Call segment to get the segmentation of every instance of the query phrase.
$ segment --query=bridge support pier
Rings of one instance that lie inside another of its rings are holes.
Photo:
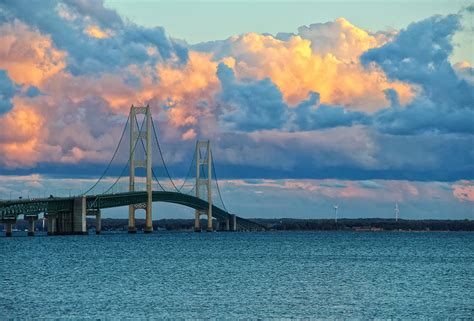
[[[201,232],[200,219],[200,213],[197,209],[195,212],[195,220],[194,231],[197,232]]]
[[[212,232],[213,230],[213,225],[212,210],[212,206],[210,203],[209,208],[207,214],[207,232]]]
[[[56,215],[48,213],[47,216],[47,235],[55,235],[57,231],[56,230]]]
[[[35,222],[38,218],[38,216],[29,216],[26,218],[28,221],[28,236],[34,236],[35,234]]]
[[[6,237],[12,237],[13,235],[13,226],[15,222],[11,221],[7,221],[6,224]]]
[[[101,232],[101,212],[99,209],[96,214],[96,234],[100,234]]]
[[[129,214],[128,229],[128,233],[132,234],[136,234],[137,230],[136,231],[135,220],[135,210],[134,205],[130,205],[129,208]]]
[[[225,231],[229,231],[230,229],[229,219],[228,217],[225,221],[224,231],[225,229]]]
[[[237,230],[237,226],[236,215],[234,214],[230,214],[230,229],[231,231],[235,231]]]
[[[47,214],[47,223],[48,235],[68,235],[72,234],[81,235],[87,235],[86,215],[87,211],[86,206],[86,197],[84,196],[73,198],[70,210]]]
[[[87,211],[87,216],[92,216],[95,218],[95,222],[96,234],[100,234],[101,230],[101,213],[100,209],[93,209]]]
[[[222,220],[217,220],[216,223],[216,227],[215,227],[217,231],[227,231],[229,230],[228,219],[224,219]]]
[[[86,216],[87,209],[86,204],[86,198],[87,197],[84,196],[80,197],[74,198],[73,213],[72,212],[73,226],[73,234],[82,235],[86,235],[87,233]],[[64,232],[68,232],[66,231],[61,231]],[[68,214],[70,213],[66,213],[66,215]]]
[[[152,218],[151,210],[151,206],[152,202],[150,201],[149,200],[146,210],[146,223],[144,232],[145,234],[154,232],[153,231]]]

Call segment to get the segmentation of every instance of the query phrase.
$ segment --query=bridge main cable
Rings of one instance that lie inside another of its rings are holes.
[[[212,149],[210,152],[212,161],[212,167],[213,175],[215,180],[218,193],[219,198],[225,211],[228,212],[228,211],[222,198],[219,185],[218,183],[218,179],[217,177],[214,163],[215,163],[212,153]]]
[[[176,186],[170,175],[163,156],[159,142],[155,127],[154,122],[152,117],[151,117],[152,119],[151,124],[152,122],[152,127],[155,139],[157,143],[159,153],[165,169],[166,173],[174,188],[177,192],[181,192],[180,191]]]
[[[166,190],[160,183],[152,167],[152,174],[160,188],[164,191]],[[147,150],[146,149],[142,138],[138,138],[141,142],[142,146],[146,153],[150,152]],[[140,127],[137,119],[135,117],[135,123],[136,121],[137,129],[138,127],[140,131],[141,130],[143,126],[143,122],[142,125],[141,127]]]
[[[129,113],[126,124],[125,123],[124,129],[121,136],[113,155],[106,168],[100,177],[95,184],[94,184],[87,190],[83,193],[80,195],[82,196],[86,195],[88,193],[98,185],[100,181],[104,178],[112,163],[116,156],[126,131],[128,123],[129,123],[131,112],[129,112]]]
[[[129,168],[129,167],[133,153],[135,152],[136,147],[138,143],[138,138],[135,142],[133,149],[131,152],[127,162],[124,166],[119,176],[109,188],[101,193],[101,194],[96,195],[96,199],[95,197],[93,204],[92,202],[92,207],[95,205],[100,196],[101,196],[108,193],[109,191],[113,189],[113,188],[123,176],[127,168]],[[143,128],[145,120],[145,117],[142,122],[141,126],[138,127],[138,130],[141,130]]]

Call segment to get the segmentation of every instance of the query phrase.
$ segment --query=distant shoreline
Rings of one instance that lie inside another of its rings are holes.
[[[393,219],[378,218],[338,219],[337,224],[334,219],[296,219],[290,218],[272,219],[252,218],[251,220],[263,226],[269,231],[338,231],[371,232],[396,231],[405,232],[424,232],[433,231],[444,232],[455,231],[474,232],[474,220],[407,220],[401,219],[397,222]],[[153,221],[154,230],[185,231],[192,231],[194,228],[194,219],[161,219]],[[102,231],[127,231],[128,225],[128,219],[104,218],[102,221]],[[27,229],[27,221],[19,220],[14,227],[19,230],[23,230]],[[95,229],[95,219],[87,218],[87,229]],[[145,220],[137,219],[136,226],[139,231],[145,228]],[[40,220],[36,222],[36,229],[42,231],[42,222]],[[201,226],[207,226],[206,221],[202,219]],[[214,229],[218,229],[217,222],[214,222]]]

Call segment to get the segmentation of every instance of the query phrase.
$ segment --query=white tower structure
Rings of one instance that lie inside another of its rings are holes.
[[[338,215],[338,208],[339,206],[337,205],[332,206],[334,207],[335,213],[335,223],[337,223]]]
[[[129,191],[131,192],[135,191],[135,168],[146,168],[146,185],[147,199],[146,203],[130,205],[129,208],[129,216],[128,233],[136,233],[135,218],[135,213],[136,209],[146,208],[146,222],[145,233],[149,233],[153,232],[152,217],[152,138],[151,140],[152,126],[151,112],[149,106],[143,107],[136,107],[132,105],[130,115],[130,164]],[[136,147],[140,146],[139,140],[145,141],[145,151],[146,159],[136,159]],[[137,128],[137,115],[145,114],[146,129],[141,128]]]
[[[205,194],[207,191],[207,197],[208,207],[207,211],[195,210],[195,232],[201,232],[200,219],[200,215],[207,215],[207,231],[213,231],[212,220],[212,191],[211,187],[212,177],[212,159],[211,155],[210,140],[205,141],[197,141],[196,144],[195,154],[196,162],[196,184],[195,189],[197,198],[205,199]]]
[[[398,221],[400,212],[398,204],[398,202],[396,202],[394,210],[395,214],[395,219],[397,223]]]

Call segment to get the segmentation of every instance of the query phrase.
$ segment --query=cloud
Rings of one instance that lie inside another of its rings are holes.
[[[9,111],[13,106],[11,100],[15,93],[15,88],[14,84],[10,78],[9,79],[8,73],[4,70],[0,70],[0,115],[1,115]]]
[[[347,109],[339,106],[332,106],[321,104],[319,104],[319,94],[311,91],[309,99],[300,103],[294,110],[296,122],[296,128],[299,130],[312,130],[326,128],[332,128],[340,126],[351,126],[357,124],[369,124],[371,120],[369,116],[363,112],[353,111]]]
[[[298,28],[298,34],[301,38],[311,40],[311,47],[314,53],[324,55],[329,54],[334,56],[341,61],[356,62],[361,54],[370,49],[382,45],[393,38],[396,32],[378,33],[374,34],[370,32],[357,27],[345,19],[341,17],[332,22],[320,23],[315,23],[308,26],[302,26]]]
[[[223,63],[218,66],[217,74],[222,86],[222,90],[218,97],[222,113],[219,118],[231,129],[246,131],[277,129],[288,129],[304,131],[342,126],[351,126],[357,124],[370,124],[370,117],[361,112],[351,111],[339,106],[332,106],[319,104],[320,97],[319,93],[310,92],[308,99],[302,101],[294,108],[287,105],[284,101],[281,93],[277,86],[268,78],[260,80],[247,79],[237,80],[232,69]]]
[[[465,201],[474,202],[474,182],[472,181],[465,180],[461,180],[452,185],[452,192],[455,198],[462,202]]]
[[[20,98],[15,98],[14,103],[15,107],[9,112],[0,117],[0,128],[5,129],[0,131],[0,161],[4,166],[11,167],[27,167],[34,166],[41,157],[39,147],[44,139],[44,119],[42,116],[26,106]]]
[[[72,9],[79,15],[88,17],[92,17],[102,26],[114,26],[122,24],[122,20],[116,11],[106,8],[104,4],[103,0],[88,1],[80,0],[65,0],[64,3]]]
[[[474,95],[474,86],[458,76],[448,60],[453,49],[452,40],[453,34],[461,28],[459,15],[450,15],[446,16],[436,16],[411,24],[404,30],[400,31],[394,40],[378,48],[374,48],[369,50],[361,56],[362,63],[370,69],[380,67],[387,75],[391,79],[410,83],[420,88],[421,92],[404,108],[379,110],[375,118],[376,127],[384,132],[395,134],[415,134],[427,131],[454,133],[474,133],[474,111],[473,107]]]
[[[462,78],[468,82],[472,85],[474,85],[474,69],[469,62],[465,61],[461,61],[453,65],[453,67],[458,77]]]
[[[195,130],[191,128],[192,129],[188,129],[186,132],[182,134],[182,139],[185,140],[194,140],[196,138],[196,134]]]
[[[111,35],[107,32],[102,30],[97,26],[89,26],[83,31],[87,34],[92,37],[100,39],[109,38],[110,36]]]
[[[373,189],[378,189],[383,188],[383,185],[374,181],[366,180],[368,181],[363,181],[359,182],[359,185],[364,188]]]
[[[33,86],[28,86],[25,92],[25,95],[28,97],[35,97],[41,95],[42,95],[42,93],[37,87]]]
[[[369,48],[382,45],[387,40],[370,35],[365,31],[347,23],[343,18],[334,22],[312,25],[307,33],[279,39],[272,36],[252,33],[231,37],[226,40],[201,44],[191,47],[196,50],[212,53],[215,61],[227,59],[226,63],[233,69],[237,79],[250,78],[261,80],[268,78],[278,87],[287,103],[291,105],[296,105],[307,97],[310,92],[319,92],[321,103],[325,104],[338,105],[365,111],[375,111],[386,105],[387,101],[384,94],[384,89],[391,88],[397,91],[403,104],[410,101],[413,96],[412,90],[410,86],[399,81],[389,81],[383,72],[379,70],[367,70],[359,62],[358,55]],[[308,28],[303,26],[302,31]]]
[[[0,69],[5,70],[2,87],[14,85],[14,92],[5,90],[1,102],[6,108],[0,116],[0,168],[11,173],[27,171],[75,173],[80,165],[85,176],[95,174],[113,153],[131,104],[150,105],[167,163],[177,174],[187,170],[195,139],[210,139],[223,177],[316,178],[372,181],[377,179],[436,180],[447,182],[473,178],[474,168],[472,117],[472,66],[464,62],[453,65],[448,60],[452,50],[452,34],[460,28],[455,16],[435,17],[408,26],[405,30],[373,32],[361,29],[342,18],[326,23],[318,23],[299,28],[298,33],[276,35],[249,33],[214,42],[192,46],[167,36],[163,28],[145,28],[129,22],[99,1],[19,1],[3,1],[0,5]],[[369,186],[353,186],[354,195],[367,192]]]
[[[231,129],[249,131],[267,129],[281,128],[287,118],[286,113],[288,109],[287,105],[283,102],[281,93],[277,87],[267,78],[258,81],[250,80],[236,81],[233,70],[222,62],[218,67],[217,74],[222,86],[222,91],[217,98],[222,102],[223,113],[220,117],[222,121],[229,125]]]
[[[149,28],[141,27],[129,22],[124,22],[114,10],[105,8],[102,1],[94,1],[90,2],[77,0],[64,1],[60,2],[48,0],[39,2],[34,2],[22,0],[17,1],[6,0],[0,4],[0,20],[13,21],[17,19],[43,34],[51,37],[58,49],[68,52],[66,68],[74,74],[95,74],[99,72],[118,70],[132,64],[155,65],[158,61],[173,60],[177,63],[187,62],[187,48],[182,42],[169,39],[162,27]]]
[[[50,37],[46,36],[31,28],[26,24],[15,19],[11,22],[0,24],[0,69],[6,69],[10,77],[15,83],[38,86],[47,79],[53,75],[61,71],[65,66],[65,61],[66,53],[56,49]]]
[[[364,181],[325,179],[324,180],[306,179],[263,179],[258,181],[238,180],[225,180],[225,186],[232,185],[242,187],[246,187],[255,190],[273,191],[277,190],[296,191],[306,196],[317,197],[327,197],[331,199],[341,201],[349,199],[354,199],[361,198],[366,200],[387,202],[406,201],[415,200],[427,196],[431,198],[432,196],[429,191],[435,189],[440,198],[449,199],[450,197],[448,190],[439,189],[435,182],[419,183],[414,183],[406,181],[395,181],[391,180],[383,181]]]
[[[339,215],[346,218],[361,217],[375,217],[394,218],[394,206],[397,201],[400,209],[400,216],[404,219],[438,218],[443,219],[472,219],[474,213],[471,201],[459,201],[454,196],[450,184],[435,182],[374,181],[384,187],[379,190],[375,189],[365,190],[359,187],[361,181],[343,180],[284,179],[270,179],[249,181],[240,179],[238,180],[222,180],[221,191],[229,210],[244,217],[257,217],[334,218],[333,204],[339,204]],[[0,175],[0,199],[18,198],[20,196],[41,197],[51,195],[60,196],[77,195],[95,183],[95,178],[59,178],[43,175],[33,174],[31,175]],[[182,211],[183,218],[192,218],[195,212],[185,207],[177,207],[169,211],[163,211],[162,204],[157,209],[161,215],[177,216],[176,210]],[[115,210],[102,213],[106,217],[120,217],[122,213]],[[412,195],[409,185],[417,189],[418,195]],[[107,177],[109,183],[113,182],[113,178]],[[123,213],[123,218],[127,217],[128,213]]]

